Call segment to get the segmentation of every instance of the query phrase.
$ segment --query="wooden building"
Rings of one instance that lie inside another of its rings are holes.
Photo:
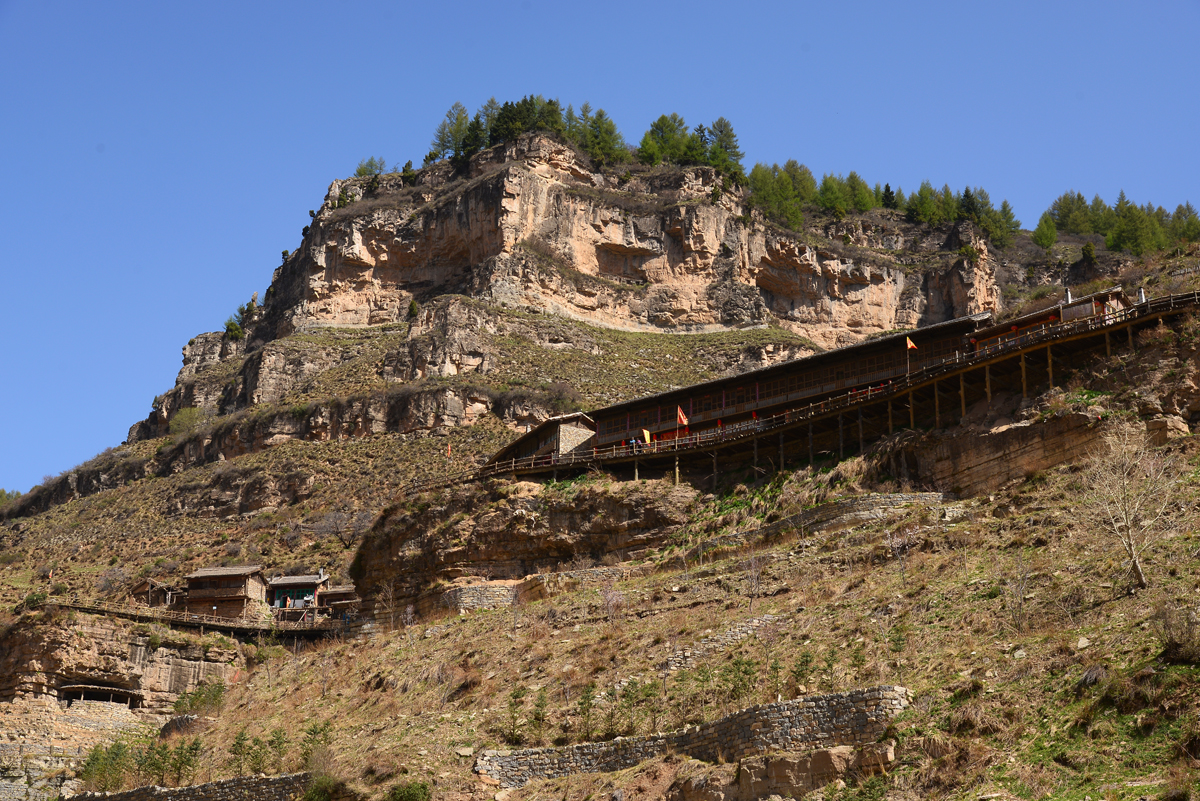
[[[564,455],[580,449],[592,449],[595,432],[595,424],[590,416],[580,412],[550,418],[528,431],[520,438],[493,456],[488,463],[539,456],[551,457]]]
[[[322,569],[318,574],[276,577],[269,580],[268,602],[274,610],[301,609],[309,609],[323,605],[323,595],[329,580]]]
[[[1063,302],[1011,320],[981,328],[969,340],[974,351],[986,351],[1020,343],[1023,339],[1036,335],[1049,326],[1089,318],[1107,319],[1131,307],[1132,303],[1121,287],[1117,286],[1076,299],[1072,298],[1069,288]]]
[[[186,596],[186,591],[180,588],[157,581],[151,578],[145,578],[132,587],[129,592],[131,600],[136,604],[144,604],[151,607],[169,607],[178,602],[182,601]]]
[[[992,323],[991,313],[981,313],[910,331],[881,336],[858,344],[824,352],[731,377],[718,379],[610,406],[588,413],[552,418],[520,437],[489,460],[489,464],[566,451],[564,443],[575,453],[634,442],[665,441],[724,426],[732,426],[792,408],[798,408],[853,389],[880,386],[911,372],[972,351],[977,330]],[[569,418],[584,420],[596,432],[594,437],[581,441],[565,439],[563,432],[575,422]]]
[[[327,588],[322,594],[322,601],[329,609],[332,617],[343,619],[347,619],[356,614],[362,602],[353,584],[348,585],[334,585]]]
[[[267,583],[260,565],[244,565],[240,566],[203,568],[185,577],[188,583],[186,603],[186,610],[189,614],[206,615],[230,618],[256,617],[267,603]]]

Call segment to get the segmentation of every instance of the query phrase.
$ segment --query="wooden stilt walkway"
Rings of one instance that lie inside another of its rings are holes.
[[[1029,352],[1046,349],[1049,381],[1053,384],[1053,356],[1049,346],[1101,335],[1110,349],[1109,333],[1126,327],[1131,345],[1133,327],[1200,307],[1200,291],[1147,300],[1119,312],[1063,322],[1048,323],[1025,331],[1004,341],[967,353],[959,353],[907,374],[900,374],[879,384],[855,389],[820,401],[797,406],[769,416],[691,434],[671,440],[596,449],[591,452],[535,456],[489,464],[479,468],[411,482],[401,488],[402,496],[493,477],[542,474],[570,468],[584,469],[678,457],[698,458],[721,448],[751,443],[768,432],[784,431],[881,402],[888,402],[890,415],[891,402],[902,398],[909,411],[909,425],[913,426],[913,393],[933,386],[938,423],[942,417],[937,382],[957,376],[963,414],[966,406],[963,374],[984,368],[990,401],[993,365],[1014,358],[1022,359],[1022,384],[1025,389],[1025,357]]]

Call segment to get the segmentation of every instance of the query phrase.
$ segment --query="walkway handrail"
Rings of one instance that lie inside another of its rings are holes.
[[[595,449],[590,453],[571,453],[560,455],[538,455],[508,460],[433,478],[410,482],[401,490],[405,495],[510,473],[590,466],[613,460],[702,450],[714,444],[728,444],[754,437],[781,427],[824,416],[832,412],[904,394],[939,377],[1003,355],[1016,353],[1082,333],[1113,328],[1148,316],[1200,304],[1200,290],[1155,298],[1116,312],[1081,318],[1067,322],[1046,323],[971,352],[958,353],[894,378],[876,387],[859,388],[800,407],[786,410],[770,416],[707,430],[668,440]]]
[[[311,621],[268,621],[221,617],[208,614],[196,614],[174,610],[146,607],[95,600],[86,601],[58,596],[50,596],[27,607],[33,609],[49,605],[140,620],[144,619],[180,623],[190,625],[256,631],[310,631],[342,629],[343,621],[331,618]]]

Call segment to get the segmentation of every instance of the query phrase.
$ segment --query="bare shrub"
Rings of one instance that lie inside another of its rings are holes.
[[[615,623],[616,617],[626,605],[626,599],[624,593],[617,589],[613,583],[610,583],[600,590],[602,604],[606,615],[611,623]]]
[[[1089,468],[1090,479],[1081,506],[1085,519],[1109,536],[1124,552],[1136,586],[1143,589],[1148,586],[1142,564],[1143,555],[1173,524],[1173,514],[1182,477],[1177,457],[1165,453],[1148,442],[1144,432],[1134,425],[1120,425],[1106,432],[1100,448],[1093,452]]]
[[[1185,664],[1200,664],[1200,620],[1194,610],[1183,608],[1180,604],[1160,602],[1155,608],[1151,618],[1151,624],[1162,649],[1161,655],[1164,661]]]

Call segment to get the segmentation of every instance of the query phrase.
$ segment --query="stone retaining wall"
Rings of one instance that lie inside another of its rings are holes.
[[[607,772],[625,769],[648,759],[674,752],[710,762],[733,761],[765,752],[866,744],[878,741],[890,721],[909,704],[909,690],[896,686],[878,687],[750,707],[722,719],[674,733],[616,739],[561,748],[526,749],[515,751],[482,751],[473,768],[508,787],[519,787],[536,778],[550,778],[579,773]]]
[[[250,798],[256,801],[295,801],[303,795],[308,783],[309,776],[306,772],[276,776],[246,776],[203,784],[174,788],[150,786],[114,793],[93,793],[87,792],[64,798],[76,801],[245,801]]]

